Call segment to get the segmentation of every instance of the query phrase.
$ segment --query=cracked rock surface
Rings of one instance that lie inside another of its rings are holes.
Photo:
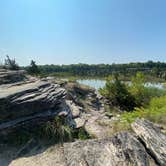
[[[159,128],[152,123],[148,121],[139,119],[137,119],[132,125],[132,127],[134,131],[144,145],[148,151],[149,153],[158,164],[164,166],[166,165],[166,135],[161,133]]]

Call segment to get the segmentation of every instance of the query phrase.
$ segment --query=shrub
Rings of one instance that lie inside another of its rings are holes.
[[[129,90],[130,92],[135,98],[136,105],[138,106],[142,105],[145,101],[146,100],[145,85],[145,79],[143,74],[139,72],[138,72],[135,77],[132,77],[131,81],[131,85],[129,86]]]
[[[31,63],[27,70],[28,70],[28,73],[32,75],[38,75],[40,72],[39,68],[37,67],[39,66],[37,66],[35,61],[31,60]]]
[[[155,97],[160,97],[166,95],[166,90],[153,87],[146,87],[146,82],[143,74],[139,72],[138,72],[135,77],[134,76],[131,80],[131,84],[128,85],[124,83],[119,80],[118,76],[110,77],[107,79],[105,87],[100,89],[99,92],[108,99],[108,100],[113,106],[117,106],[120,107],[121,110],[130,111],[134,110],[135,107],[142,107],[148,106],[151,99]]]
[[[145,86],[146,84],[145,78],[143,74],[139,72],[138,72],[135,77],[132,78],[131,83],[131,84],[128,88],[130,92],[134,97],[136,102],[137,107],[146,106],[149,104],[150,100],[154,97],[158,97],[166,95],[166,91],[165,89],[161,89],[153,87],[147,87]]]
[[[121,119],[124,121],[128,121],[126,122],[131,123],[137,118],[144,118],[149,120],[153,122],[161,124],[166,125],[166,96],[161,96],[163,97],[157,97],[159,98],[156,97],[152,99],[151,100],[149,106],[146,108],[135,108],[135,110],[133,112],[129,113],[126,112],[121,115]]]
[[[78,137],[77,135],[78,139],[83,140],[89,139],[90,137],[90,136],[86,131],[84,128],[80,128],[79,130],[78,128]]]
[[[142,108],[135,108],[133,112],[123,112],[120,116],[118,120],[113,121],[112,126],[112,133],[110,134],[113,134],[120,131],[131,131],[131,123],[133,123],[134,122],[136,118],[143,118],[155,123],[160,124],[163,129],[162,131],[165,133],[166,133],[166,96],[164,96],[160,97],[151,99],[149,106],[146,108],[140,107]]]
[[[135,100],[131,93],[129,92],[125,83],[123,83],[119,80],[117,75],[112,78],[110,77],[107,79],[105,87],[100,89],[99,92],[100,90],[101,95],[105,96],[111,103],[111,104],[115,106],[119,106],[121,110],[132,111],[133,109],[136,105]]]

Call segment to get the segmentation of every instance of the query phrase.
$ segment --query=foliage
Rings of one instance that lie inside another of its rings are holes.
[[[136,118],[143,118],[155,123],[160,124],[163,128],[163,132],[165,132],[166,130],[166,96],[161,96],[163,97],[158,97],[152,98],[148,107],[146,108],[143,107],[139,108],[135,108],[133,112],[125,112],[121,113],[121,114],[118,120],[115,120],[112,124],[112,134],[113,134],[120,131],[131,131],[131,123],[133,123],[134,122]]]
[[[166,90],[153,87],[147,87],[146,84],[145,77],[142,73],[138,72],[135,77],[132,77],[131,84],[128,88],[130,92],[135,98],[136,103],[137,107],[143,106],[147,106],[152,98],[155,97],[159,97],[165,95],[166,95]]]
[[[137,73],[138,72],[142,72],[147,78],[148,76],[148,81],[152,77],[154,82],[154,78],[158,80],[166,80],[166,63],[161,62],[157,62],[147,61],[149,62],[142,63],[138,63],[120,64],[91,64],[93,65],[85,64],[81,64],[61,65],[45,65],[39,66],[39,68],[41,72],[41,74],[53,74],[57,76],[81,76],[88,77],[86,76],[93,77],[107,77],[110,75],[112,75],[118,73],[121,78],[126,79],[131,77]]]
[[[146,101],[148,97],[147,93],[146,95],[146,91],[145,88],[146,90],[145,83],[146,83],[145,80],[144,75],[142,73],[138,72],[135,77],[132,77],[131,81],[131,85],[129,86],[129,90],[131,94],[135,97],[136,105],[139,106],[143,105],[143,104],[148,102]]]
[[[117,75],[116,74],[113,78],[109,77],[106,82],[106,84],[104,88],[102,88],[99,90],[101,94],[107,98],[111,103],[111,104],[115,106],[119,106],[121,110],[132,111],[136,105],[135,100],[135,99],[132,95],[128,90],[126,85],[120,81]]]
[[[139,117],[140,118],[145,118],[153,122],[161,124],[166,125],[166,96],[164,96],[160,97],[151,99],[149,106],[146,108],[137,108],[133,111],[135,112],[127,113],[127,112],[121,115],[121,116],[123,120],[128,122],[131,123],[137,118]]]
[[[31,60],[31,63],[27,70],[28,70],[28,73],[32,75],[38,75],[40,72],[39,68],[37,67],[39,66],[37,66],[35,61]]]
[[[139,72],[135,75],[137,76],[132,77],[131,83],[127,84],[124,83],[119,80],[118,76],[110,77],[107,80],[104,88],[102,88],[98,91],[112,104],[112,106],[120,107],[121,110],[130,111],[134,110],[135,107],[148,106],[148,105],[150,101],[153,97],[158,97],[166,95],[166,90],[164,89],[160,89],[152,87],[147,87],[144,75],[141,73]]]
[[[11,70],[18,70],[19,68],[18,64],[16,63],[15,59],[10,59],[10,58],[7,54],[6,58],[7,56],[7,59],[5,59],[5,63],[4,67]]]
[[[90,135],[86,132],[84,128],[80,128],[78,132],[78,137],[77,135],[78,139],[83,140],[90,139]]]
[[[58,117],[58,116],[53,120],[55,121],[51,121],[47,122],[44,128],[44,133],[46,133],[46,137],[51,140],[52,140],[63,142],[67,140],[70,140],[71,142],[72,138],[72,128],[71,128],[66,124],[65,119],[66,118]]]

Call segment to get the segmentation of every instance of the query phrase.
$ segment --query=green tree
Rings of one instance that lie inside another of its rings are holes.
[[[105,87],[100,89],[100,93],[104,96],[110,101],[113,106],[119,106],[121,110],[130,111],[132,111],[136,105],[135,103],[135,99],[128,90],[125,84],[120,81],[117,75],[113,76],[115,77],[110,77],[107,79]]]
[[[40,72],[39,68],[37,67],[39,66],[37,66],[35,61],[31,60],[30,67],[28,69],[28,73],[34,75],[38,75]]]

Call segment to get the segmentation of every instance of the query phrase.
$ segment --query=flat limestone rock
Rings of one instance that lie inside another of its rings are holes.
[[[149,165],[149,161],[148,156],[145,150],[143,145],[137,140],[137,138],[130,134],[126,132],[121,133],[117,134],[111,138],[98,140],[80,141],[72,143],[68,143],[64,144],[64,152],[66,160],[68,166],[126,166],[130,165],[147,166]]]
[[[154,124],[150,122],[145,120],[138,119],[132,124],[132,128],[137,135],[143,143],[147,149],[154,160],[160,165],[165,166],[166,164],[166,135],[161,133],[160,129],[154,125]]]

